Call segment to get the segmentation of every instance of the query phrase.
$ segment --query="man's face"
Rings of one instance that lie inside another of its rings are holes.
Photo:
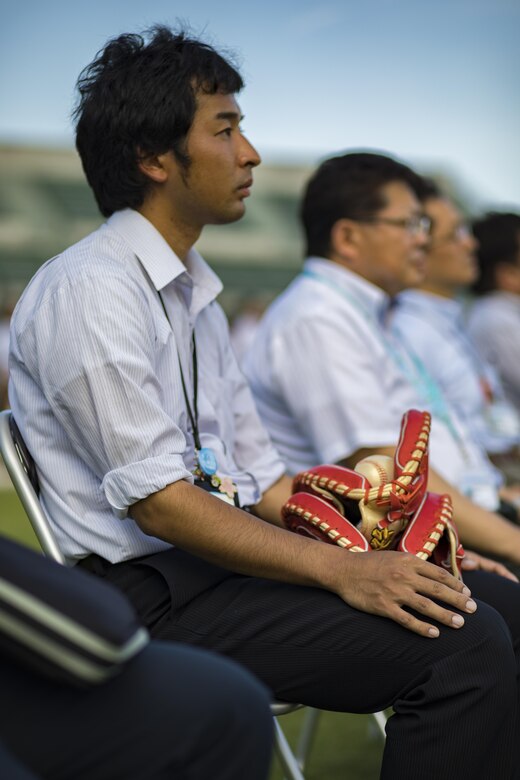
[[[186,172],[178,166],[178,175],[172,178],[169,187],[169,196],[176,214],[180,214],[187,226],[201,229],[205,224],[224,224],[240,219],[245,212],[244,199],[249,196],[252,183],[252,169],[260,163],[259,155],[242,133],[240,128],[241,114],[234,95],[216,94],[210,95],[199,93],[194,120],[187,137],[187,153],[191,162]]]
[[[386,205],[376,214],[370,222],[358,222],[360,234],[360,249],[356,265],[356,272],[392,296],[409,287],[417,286],[423,281],[425,270],[425,250],[428,240],[427,232],[421,229],[415,230],[402,224],[390,224],[384,220],[408,221],[419,218],[422,213],[421,207],[412,190],[404,182],[396,181],[382,186],[381,193]]]
[[[477,244],[458,209],[449,201],[443,198],[430,198],[423,205],[425,213],[432,221],[432,228],[426,256],[426,278],[425,287],[441,294],[451,296],[457,293],[460,288],[469,286],[475,281],[478,273],[478,266],[475,253]]]

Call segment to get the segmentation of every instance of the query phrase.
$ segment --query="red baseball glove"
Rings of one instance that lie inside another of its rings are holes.
[[[390,549],[406,551],[444,567],[459,577],[464,552],[459,542],[457,532],[452,520],[452,509],[450,496],[427,493],[428,465],[428,445],[431,420],[429,413],[412,410],[403,415],[400,437],[394,459],[378,455],[371,456],[360,461],[353,470],[334,465],[322,465],[296,475],[293,483],[295,492],[282,508],[282,519],[289,530],[357,552]]]

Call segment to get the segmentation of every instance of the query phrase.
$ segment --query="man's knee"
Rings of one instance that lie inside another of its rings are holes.
[[[233,778],[238,777],[265,778],[269,767],[272,745],[273,720],[270,709],[270,695],[266,688],[247,670],[224,657],[191,647],[158,642],[151,648],[159,662],[156,671],[162,679],[163,695],[159,706],[161,727],[167,743],[172,744],[172,735],[177,734],[178,750],[172,750],[172,767],[189,765],[197,777]]]
[[[500,712],[507,714],[515,708],[518,695],[517,676],[517,663],[509,630],[502,617],[490,605],[480,602],[476,613],[466,617],[465,625],[452,633],[446,634],[450,629],[443,629],[445,641],[433,640],[433,651],[436,655],[431,664],[425,664],[424,671],[418,678],[418,688],[428,692],[427,697],[431,700],[443,700],[448,703],[455,697],[460,698],[461,706],[478,707],[486,719],[485,710],[491,718],[497,718]]]

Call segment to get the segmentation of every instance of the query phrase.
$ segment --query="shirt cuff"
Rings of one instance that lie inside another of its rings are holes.
[[[193,483],[193,475],[186,468],[181,456],[175,455],[161,455],[115,469],[106,474],[101,484],[101,489],[117,517],[123,519],[127,516],[129,507],[135,503],[163,489],[168,485],[181,480],[186,480]]]

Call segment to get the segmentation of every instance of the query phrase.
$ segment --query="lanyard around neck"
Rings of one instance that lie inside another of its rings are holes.
[[[452,435],[463,457],[467,462],[469,458],[466,446],[458,430],[454,425],[451,414],[438,383],[434,381],[423,362],[412,350],[407,349],[400,343],[396,344],[393,339],[386,334],[383,325],[378,319],[376,312],[370,309],[350,292],[343,287],[338,286],[330,279],[324,275],[306,268],[300,275],[312,278],[328,286],[345,299],[364,317],[374,333],[383,343],[389,356],[399,370],[412,385],[420,396],[428,402],[431,412],[442,420]]]
[[[192,428],[195,448],[197,452],[202,449],[200,439],[198,424],[198,365],[195,332],[193,331],[191,342],[192,342],[192,357],[193,379],[193,407],[190,403],[186,386],[186,384],[179,351],[177,348],[177,353],[182,389],[188,414]],[[170,328],[173,333],[173,327],[164,302],[163,297],[159,291],[158,293],[162,307]]]
[[[301,276],[314,279],[330,288],[342,297],[350,302],[353,306],[365,319],[373,324],[378,324],[378,317],[375,311],[372,311],[369,307],[365,305],[348,290],[344,287],[340,286],[327,276],[306,267],[301,273]]]

